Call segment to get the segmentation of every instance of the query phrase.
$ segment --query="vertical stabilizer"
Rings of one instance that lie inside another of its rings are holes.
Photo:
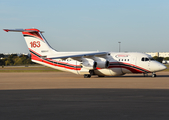
[[[37,29],[33,28],[31,29],[4,29],[4,31],[9,32],[7,31],[16,32],[22,32],[23,35],[27,44],[29,50],[31,54],[34,53],[40,56],[45,56],[53,54],[57,52],[57,51],[52,48],[45,39],[42,34],[42,32]]]

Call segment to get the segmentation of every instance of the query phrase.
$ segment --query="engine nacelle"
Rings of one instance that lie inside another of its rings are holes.
[[[94,64],[96,64],[96,67],[103,69],[104,68],[108,68],[109,66],[109,61],[98,61]]]
[[[81,64],[81,65],[83,68],[91,70],[96,69],[97,65],[97,62],[96,62],[92,60],[88,61],[86,61],[82,63]]]
[[[103,68],[108,68],[109,66],[109,61],[105,60],[102,60],[98,59],[95,61],[91,59],[87,58],[83,58],[82,61],[81,66],[86,69],[93,70],[97,69],[95,68],[105,69]]]

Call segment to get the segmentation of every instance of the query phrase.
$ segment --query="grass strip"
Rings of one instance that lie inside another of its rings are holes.
[[[5,68],[0,68],[0,72],[62,72],[60,70],[54,69],[47,67],[3,67]]]

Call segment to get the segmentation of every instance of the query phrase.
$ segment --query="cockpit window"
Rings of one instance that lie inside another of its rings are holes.
[[[141,61],[144,61],[144,58],[142,58]]]
[[[140,60],[143,61],[149,61],[149,58],[144,58],[144,57]]]
[[[147,58],[145,58],[145,61],[149,61],[149,59]]]

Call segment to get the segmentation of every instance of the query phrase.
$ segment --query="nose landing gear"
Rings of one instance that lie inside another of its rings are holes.
[[[156,75],[154,71],[152,74],[152,77],[156,77]]]

